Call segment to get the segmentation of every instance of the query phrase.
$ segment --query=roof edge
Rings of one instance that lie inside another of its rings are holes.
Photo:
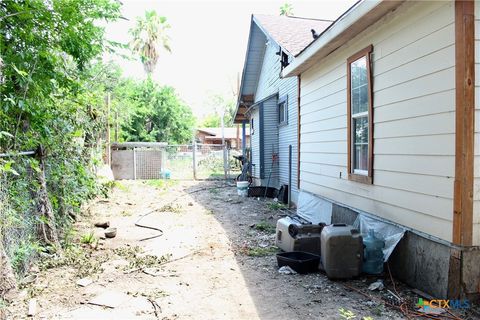
[[[327,56],[348,41],[356,37],[358,33],[366,29],[373,23],[377,21],[387,13],[401,5],[406,0],[370,0],[357,3],[349,9],[321,34],[319,38],[306,47],[300,54],[296,56],[292,63],[282,71],[282,77],[288,77],[295,76],[300,74],[309,68],[308,63],[312,63],[313,60],[317,60]],[[357,32],[348,32],[358,26]],[[364,20],[371,23],[367,25],[361,24]]]

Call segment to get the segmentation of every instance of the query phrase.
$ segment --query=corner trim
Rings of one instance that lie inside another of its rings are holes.
[[[472,245],[473,221],[473,199],[474,185],[473,181],[474,161],[475,101],[475,30],[474,1],[467,1],[455,0],[455,93],[456,97],[455,118],[455,172],[453,206],[453,243],[466,246]]]

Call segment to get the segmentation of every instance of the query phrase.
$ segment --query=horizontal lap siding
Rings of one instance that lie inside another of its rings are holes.
[[[480,4],[477,0],[475,3],[475,104],[476,108],[475,117],[475,134],[474,139],[475,143],[474,152],[474,202],[473,225],[473,245],[480,245],[480,110],[479,106],[480,98]]]
[[[301,102],[301,188],[358,209],[450,241],[452,237],[453,187],[455,156],[455,82],[454,11],[453,2],[421,2],[414,4],[403,5],[302,75]],[[373,43],[374,131],[374,185],[367,185],[347,180],[347,148],[346,61],[348,57]]]
[[[298,82],[297,78],[287,78],[282,80],[279,90],[279,97],[287,96],[287,105],[288,111],[287,124],[279,127],[279,167],[280,171],[279,176],[281,185],[289,183],[289,145],[292,145],[292,159],[291,163],[292,169],[292,175],[291,179],[292,183],[292,199],[296,202],[298,197],[297,182],[297,163],[298,153],[297,149],[298,129]]]
[[[251,136],[250,137],[251,141],[252,165],[252,173],[255,178],[260,178],[260,135],[259,124],[260,126],[259,110],[257,107],[252,113],[251,117],[254,122],[254,126],[253,131],[250,132]],[[252,128],[249,129],[252,130]]]
[[[264,145],[265,163],[265,179],[267,179],[272,162],[272,152],[278,153],[278,160],[272,173],[275,188],[288,183],[288,169],[289,165],[288,151],[289,145],[292,145],[292,199],[296,201],[298,194],[296,182],[297,180],[297,153],[298,95],[297,78],[291,78],[280,79],[280,58],[276,53],[280,49],[274,41],[270,39],[265,49],[265,53],[256,91],[255,100],[257,102],[262,100],[273,94],[278,93],[279,98],[286,96],[288,97],[288,124],[278,127],[278,108],[277,104],[273,105],[269,102],[263,102],[264,108],[265,141]]]
[[[264,140],[263,147],[265,156],[264,161],[265,161],[264,168],[265,166],[264,177],[266,182],[270,186],[277,188],[279,187],[279,165],[277,161],[273,164],[272,159],[272,154],[278,154],[278,128],[276,119],[278,115],[277,110],[277,98],[275,97],[263,102],[264,124]]]

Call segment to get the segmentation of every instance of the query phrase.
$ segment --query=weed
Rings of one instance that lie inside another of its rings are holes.
[[[253,257],[262,257],[272,255],[278,252],[278,251],[277,247],[275,247],[271,246],[273,247],[262,248],[258,247],[252,248],[248,248],[246,251],[246,255]]]
[[[269,233],[275,233],[275,231],[276,227],[268,223],[268,222],[264,220],[264,221],[261,222],[256,224],[254,228],[257,230],[262,231]]]
[[[169,294],[162,290],[153,290],[149,291],[144,291],[142,292],[138,291],[132,292],[128,292],[126,293],[132,296],[135,297],[141,296],[151,300],[156,300],[156,299],[165,297],[169,296]]]
[[[101,272],[102,271],[101,264],[109,259],[109,256],[105,254],[106,255],[97,256],[93,257],[90,251],[84,250],[80,247],[76,246],[73,246],[64,251],[64,255],[61,257],[56,256],[42,259],[39,264],[40,269],[43,270],[67,266],[75,269],[75,275],[80,278]]]
[[[138,246],[133,247],[122,247],[114,249],[114,253],[121,257],[125,258],[129,262],[128,266],[125,266],[124,270],[133,269],[141,269],[159,266],[170,260],[172,254],[163,255],[159,257],[155,255],[148,255],[143,254],[143,249]]]
[[[11,263],[14,270],[17,275],[23,275],[26,271],[30,263],[37,254],[37,253],[41,252],[45,250],[39,243],[30,239],[21,241],[15,251],[14,251]]]
[[[182,207],[178,204],[167,204],[163,206],[157,211],[164,212],[181,213],[182,211]]]
[[[132,216],[132,212],[131,212],[127,210],[123,210],[121,213],[121,216],[126,217]]]
[[[113,181],[113,187],[117,188],[122,191],[127,192],[131,191],[129,190],[131,189],[127,186],[118,181]]]
[[[351,320],[356,318],[356,316],[353,312],[349,310],[344,308],[340,308],[339,311],[340,317],[343,319]]]
[[[378,305],[374,305],[376,306],[372,308],[372,313],[377,316],[381,317],[384,311],[385,311],[385,307],[384,304],[376,304]]]
[[[146,184],[150,186],[154,187],[158,189],[162,189],[164,190],[168,189],[173,186],[178,184],[178,182],[177,180],[165,179],[154,179],[150,180],[147,180]]]
[[[80,238],[80,242],[83,244],[93,244],[96,240],[96,238],[93,232],[93,231],[90,232],[85,234]]]
[[[350,319],[355,319],[356,317],[355,313],[349,310],[344,308],[340,308],[339,311],[340,317],[343,319],[352,320]],[[362,320],[375,320],[371,317],[362,317]]]
[[[221,191],[217,188],[211,188],[210,190],[209,188],[209,193],[215,194],[219,194],[220,192]]]
[[[277,202],[269,202],[271,203],[267,203],[269,204],[267,205],[270,210],[277,210],[286,209],[286,206],[284,204]]]

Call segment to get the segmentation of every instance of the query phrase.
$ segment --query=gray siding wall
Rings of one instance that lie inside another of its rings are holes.
[[[252,112],[250,117],[254,122],[254,128],[250,127],[251,146],[252,172],[253,177],[258,178],[254,180],[260,179],[260,128],[259,130],[260,122],[260,116],[259,109],[257,106]]]
[[[278,176],[277,187],[283,184],[288,184],[289,177],[288,174],[289,161],[288,153],[289,145],[293,146],[292,157],[292,198],[295,203],[298,197],[297,184],[297,150],[298,145],[297,141],[298,123],[298,93],[297,78],[292,78],[280,79],[280,56],[275,53],[279,51],[279,47],[274,41],[270,39],[266,48],[255,97],[256,102],[276,93],[281,97],[288,95],[288,124],[278,127],[278,106],[269,105],[268,112],[265,118],[266,130],[272,130],[267,134],[272,141],[275,141],[271,136],[275,133],[278,135],[276,139],[277,143],[275,151],[279,154],[278,161]],[[265,166],[271,166],[272,155],[265,152]],[[271,148],[266,141],[265,146]],[[268,169],[265,173],[268,179]]]
[[[263,113],[263,133],[264,141],[263,139],[264,161],[264,175],[262,185],[266,185],[279,188],[279,168],[278,157],[275,163],[272,163],[272,158],[273,154],[278,154],[279,140],[277,118],[278,115],[277,110],[277,96],[273,96],[273,97],[262,103]],[[270,181],[268,179],[270,175]]]

